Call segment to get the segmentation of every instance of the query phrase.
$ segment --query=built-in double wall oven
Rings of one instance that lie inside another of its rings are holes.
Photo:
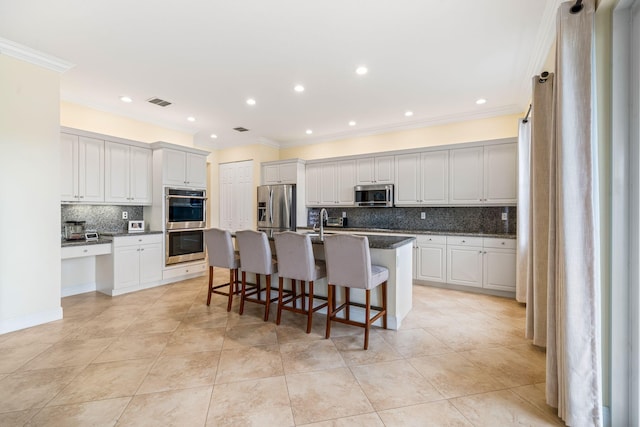
[[[165,188],[165,229],[166,233],[165,252],[165,264],[168,265],[204,259],[205,255],[204,230],[206,226],[206,190],[200,190]]]

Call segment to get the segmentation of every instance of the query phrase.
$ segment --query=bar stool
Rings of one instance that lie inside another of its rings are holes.
[[[254,302],[265,306],[264,322],[268,320],[270,303],[277,301],[277,297],[271,299],[271,275],[277,272],[277,262],[272,258],[272,254],[267,235],[263,232],[259,232],[251,230],[245,230],[236,232],[236,237],[239,249],[242,267],[242,280],[241,301],[239,314],[243,314],[245,301]],[[254,273],[256,276],[256,281],[255,285],[250,285],[250,291],[247,293],[246,272]],[[266,275],[266,288],[261,289],[260,275]],[[265,290],[265,299],[261,299],[261,293]]]
[[[240,258],[238,252],[234,250],[232,239],[230,232],[226,230],[213,228],[207,229],[204,233],[208,256],[209,268],[209,282],[207,304],[208,307],[211,301],[212,293],[228,296],[227,311],[231,310],[233,295],[239,293],[238,280],[238,269],[240,266]],[[214,286],[213,283],[214,267],[224,268],[229,269],[230,276],[228,283]],[[217,290],[226,286],[230,287],[227,292]]]
[[[280,325],[282,309],[308,316],[306,333],[310,333],[312,325],[312,316],[314,312],[326,307],[327,302],[314,307],[314,281],[326,277],[326,267],[324,261],[315,261],[310,236],[288,231],[275,234],[274,237],[277,256],[278,260],[279,278],[278,307],[276,324]],[[283,286],[285,278],[290,279],[292,284],[292,292],[288,294],[288,298],[284,299],[285,292]],[[300,294],[296,294],[296,281],[300,281]],[[308,283],[308,297],[305,293],[305,283]],[[297,300],[301,300],[301,308],[297,308]],[[305,306],[305,295],[307,302]]]
[[[338,234],[325,237],[324,247],[327,270],[328,288],[328,300],[326,334],[326,338],[330,337],[331,320],[355,326],[365,327],[364,350],[368,349],[369,331],[371,325],[382,316],[383,328],[387,329],[387,305],[386,286],[389,273],[387,268],[371,264],[368,238],[364,236],[344,235]],[[365,289],[365,322],[354,321],[350,319],[350,307],[354,305],[350,300],[350,288]],[[371,317],[371,310],[370,291],[381,284],[382,298],[382,307],[373,307],[378,313]],[[341,306],[336,307],[335,286],[341,286],[345,288],[345,301]],[[336,315],[345,308],[345,318],[340,318]]]

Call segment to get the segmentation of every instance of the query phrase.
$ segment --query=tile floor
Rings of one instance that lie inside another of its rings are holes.
[[[64,320],[0,336],[0,426],[114,426],[168,425],[185,426],[303,426],[531,426],[564,425],[544,403],[545,355],[523,338],[524,307],[512,300],[414,285],[414,307],[399,331],[372,330],[369,351],[362,351],[363,329],[334,323],[330,340],[323,339],[325,317],[316,314],[312,334],[304,334],[305,320],[301,315],[285,312],[281,326],[274,325],[275,309],[268,322],[262,322],[262,307],[249,303],[243,316],[237,315],[237,303],[231,313],[226,313],[224,297],[215,296],[211,306],[206,307],[206,277],[112,298],[95,292],[63,299]],[[222,271],[216,274],[216,283],[223,283],[229,273]]]

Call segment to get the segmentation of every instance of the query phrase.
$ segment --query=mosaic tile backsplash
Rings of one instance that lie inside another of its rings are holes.
[[[348,227],[359,228],[377,228],[397,230],[406,230],[475,233],[503,233],[516,234],[516,228],[517,207],[512,206],[508,207],[427,207],[405,208],[328,208],[327,211],[330,217],[340,217],[345,211],[347,219]],[[309,227],[317,226],[320,209],[313,208],[308,210],[307,222]],[[501,220],[502,213],[507,213],[507,220]],[[425,219],[421,219],[421,212],[425,212]]]
[[[86,221],[86,229],[97,230],[99,233],[110,232],[118,233],[127,231],[129,220],[143,220],[143,206],[137,206],[92,205],[77,204],[65,204],[61,206],[61,233],[64,233],[64,225],[65,221]],[[123,221],[122,214],[124,211],[128,212],[128,219]]]

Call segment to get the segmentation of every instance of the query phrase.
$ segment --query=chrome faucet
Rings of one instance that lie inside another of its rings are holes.
[[[320,225],[319,223],[320,229],[320,234],[319,236],[321,241],[325,240],[324,239],[324,223],[323,219],[328,220],[328,214],[325,208],[322,208],[320,212],[319,219]]]

